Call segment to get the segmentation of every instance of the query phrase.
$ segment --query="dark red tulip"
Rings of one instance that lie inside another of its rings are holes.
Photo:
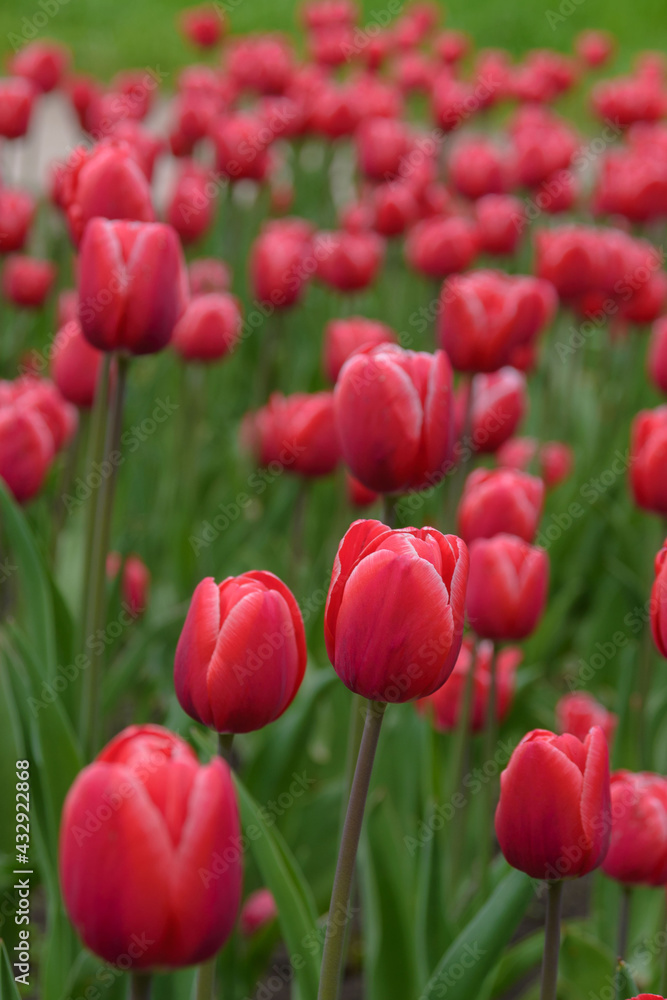
[[[174,328],[172,339],[172,345],[177,354],[185,361],[211,362],[219,360],[232,351],[238,342],[242,326],[242,316],[240,302],[230,293],[210,293],[195,297],[188,304],[183,314]]]
[[[655,578],[651,591],[650,612],[651,629],[655,646],[663,657],[667,658],[667,540],[656,556],[654,564]]]
[[[125,350],[133,354],[153,353],[166,346],[186,304],[187,279],[179,240],[174,230],[168,225],[110,220],[96,218],[88,224],[81,244],[79,262],[79,316],[84,335],[93,346],[105,351]]]
[[[83,409],[89,409],[93,406],[100,368],[104,355],[89,343],[83,335],[78,320],[72,319],[59,328],[54,341],[51,359],[51,375],[62,396],[72,404]]]
[[[324,332],[323,363],[325,375],[330,382],[335,383],[345,361],[358,349],[396,342],[396,333],[388,326],[380,321],[367,319],[363,317],[351,317],[344,319],[333,319],[327,325]]]
[[[272,893],[266,888],[261,888],[252,893],[246,900],[242,907],[239,919],[239,928],[243,937],[251,937],[268,925],[274,922],[278,916],[278,910]]]
[[[373,227],[377,232],[386,237],[392,237],[400,235],[416,220],[419,213],[419,205],[413,189],[410,185],[402,182],[391,182],[378,185],[372,192],[370,200],[373,217]]]
[[[530,543],[535,539],[544,500],[544,485],[541,479],[513,469],[501,469],[492,470],[481,468],[471,472],[466,481],[458,512],[458,525],[460,533],[468,545],[477,538],[490,538],[501,533],[514,535]]]
[[[307,476],[321,476],[331,474],[340,460],[340,446],[334,418],[333,392],[319,392],[314,394],[298,393],[286,397],[279,393],[273,393],[265,406],[244,418],[241,433],[242,442],[255,456],[260,465],[279,472],[284,470]]]
[[[381,266],[384,255],[384,241],[375,233],[338,231],[340,232],[320,232],[314,237],[313,252],[317,265],[317,277],[324,283],[341,292],[353,292],[367,287],[373,283]]]
[[[430,717],[437,731],[450,731],[457,728],[464,702],[464,693],[468,676],[473,671],[472,705],[470,719],[470,728],[473,733],[480,733],[486,728],[492,675],[491,668],[494,655],[497,688],[496,715],[498,722],[502,722],[508,714],[514,693],[516,671],[523,657],[522,651],[515,647],[507,647],[494,654],[493,644],[489,641],[481,641],[476,644],[469,638],[465,638],[453,671],[446,683],[426,699],[417,702],[417,709]]]
[[[174,678],[178,702],[190,716],[219,732],[238,733],[261,729],[282,715],[292,702],[302,682],[306,666],[305,634],[300,610],[290,590],[274,574],[264,571],[252,571],[225,580],[219,585],[209,576],[196,587],[176,651]]]
[[[271,222],[264,226],[251,248],[249,260],[249,271],[254,297],[277,308],[286,308],[295,304],[300,298],[310,277],[315,269],[317,259],[312,252],[312,231],[310,225],[303,220],[294,218]]]
[[[495,255],[512,254],[516,251],[527,223],[523,203],[513,195],[489,194],[480,198],[475,204],[476,235],[481,251]]]
[[[222,15],[214,4],[208,5],[204,4],[199,6],[188,8],[181,13],[180,20],[180,25],[182,32],[187,39],[196,46],[203,49],[215,47],[222,39],[226,26]]]
[[[596,726],[602,730],[610,746],[612,742],[618,720],[616,715],[610,712],[591,695],[586,692],[573,692],[562,697],[556,705],[556,716],[559,732],[572,734],[584,742],[591,727]]]
[[[189,263],[188,272],[190,291],[193,297],[214,292],[224,292],[229,291],[231,284],[231,271],[228,265],[218,258],[198,258]]]
[[[59,858],[60,882],[67,912],[86,946],[110,964],[129,954],[133,970],[183,967],[206,961],[219,950],[233,930],[240,901],[242,876],[241,833],[235,789],[228,765],[218,756],[202,767],[187,743],[161,726],[130,726],[115,737],[77,777],[66,798],[61,820]]]
[[[461,216],[442,217],[437,215],[417,223],[409,232],[405,247],[406,258],[411,267],[429,277],[440,279],[466,269],[470,266],[478,252],[479,246],[476,225],[470,220]]]
[[[196,242],[207,232],[213,222],[217,200],[217,186],[211,179],[211,173],[193,161],[186,161],[180,170],[167,205],[166,220],[176,231],[184,245]]]
[[[313,130],[331,140],[337,139],[343,136],[352,135],[356,130],[362,117],[356,92],[350,83],[336,85],[332,82],[328,82],[321,87],[313,104],[311,114],[311,123]]]
[[[347,687],[366,698],[384,702],[404,702],[432,694],[445,682],[453,670],[462,642],[468,554],[464,543],[454,535],[444,536],[433,528],[408,528],[393,531],[377,520],[360,520],[351,526],[340,543],[335,561],[325,612],[325,637],[328,655],[338,675]]]
[[[65,47],[55,42],[35,40],[26,45],[15,54],[10,63],[12,73],[29,81],[39,90],[43,92],[49,92],[58,86],[61,82],[69,62],[69,52]]]
[[[217,170],[232,182],[244,179],[249,179],[261,182],[266,179],[270,166],[269,148],[275,137],[268,126],[264,124],[258,115],[249,113],[237,113],[229,116],[221,117],[212,124],[209,131],[215,147]]]
[[[610,846],[601,868],[607,876],[627,886],[633,885],[664,886],[667,881],[667,779],[661,775],[647,772],[635,773],[621,769],[611,774],[611,798],[612,824]]]
[[[2,290],[4,297],[15,305],[26,308],[40,308],[49,294],[56,277],[56,267],[51,261],[39,259],[25,255],[16,255],[7,257],[2,273]]]
[[[403,350],[397,346],[387,345],[358,352],[350,357],[340,372],[334,393],[336,423],[343,457],[354,476],[368,488],[383,493],[394,493],[422,489],[439,481],[450,468],[454,431],[451,368],[445,352],[438,351],[434,355]]]
[[[7,139],[15,139],[25,135],[28,131],[35,95],[35,87],[27,80],[20,76],[0,78],[0,137]]]
[[[494,453],[510,438],[523,418],[527,408],[526,378],[522,373],[511,367],[505,367],[493,373],[476,375],[472,380],[472,403],[469,416],[470,424],[468,429],[473,450],[484,453]],[[458,439],[464,434],[465,413],[468,407],[469,386],[462,386],[456,395],[455,408]]]
[[[27,238],[28,232],[32,224],[36,208],[34,200],[29,193],[17,188],[0,188],[0,254],[18,251],[22,249]],[[0,95],[0,107],[3,99]]]
[[[506,770],[502,773],[500,799],[495,818],[495,830],[502,853],[510,864],[533,878],[552,880],[581,877],[600,866],[608,851],[612,820],[610,797],[609,758],[606,737],[596,726],[589,732],[584,743],[569,734],[558,736],[544,730],[535,730],[527,734],[513,752]]]
[[[38,493],[41,489],[54,457],[54,444],[52,435],[46,422],[40,413],[34,409],[10,404],[0,406],[0,477],[18,502],[25,503]]]
[[[478,538],[470,545],[470,570],[467,600],[467,615],[472,628],[480,636],[497,640],[520,640],[531,634],[537,626],[545,606],[548,586],[549,564],[546,552],[513,535],[499,534],[491,538]]]
[[[631,487],[635,502],[639,507],[657,514],[667,515],[667,404],[652,410],[641,410],[632,422],[631,433],[629,474]]]

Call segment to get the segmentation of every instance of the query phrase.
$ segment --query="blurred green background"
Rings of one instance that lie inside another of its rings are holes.
[[[177,14],[185,5],[179,0],[139,0],[135,3],[112,0],[2,0],[0,7],[0,45],[8,53],[30,35],[58,38],[72,45],[76,67],[108,79],[122,66],[156,67],[171,72],[193,59],[194,53],[180,37],[176,29]],[[536,2],[517,0],[455,0],[441,5],[446,25],[472,33],[478,46],[502,46],[517,55],[532,47],[549,47],[568,51],[576,34],[583,29],[604,27],[614,33],[620,42],[619,64],[626,65],[637,50],[647,48],[667,50],[667,5],[664,0],[552,0]],[[221,0],[220,6],[230,12],[229,21],[235,34],[255,30],[293,30],[301,0]],[[373,21],[373,14],[386,8],[385,0],[358,0],[363,10],[361,24]]]

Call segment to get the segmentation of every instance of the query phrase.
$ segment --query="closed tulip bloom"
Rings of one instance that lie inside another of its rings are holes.
[[[480,250],[475,223],[466,218],[457,216],[446,217],[434,216],[417,223],[410,231],[406,240],[405,251],[407,261],[413,269],[431,278],[440,279],[469,267]]]
[[[72,321],[78,321],[78,292],[74,289],[64,289],[58,293],[56,311],[58,330]]]
[[[231,284],[231,272],[229,266],[224,262],[216,258],[199,258],[190,262],[188,269],[190,292],[193,297],[213,293],[229,291]]]
[[[2,271],[2,290],[4,297],[15,305],[26,308],[41,308],[53,285],[56,275],[56,267],[51,261],[43,260],[24,255],[15,255],[9,256]]]
[[[523,204],[519,199],[511,195],[501,194],[487,194],[480,198],[475,204],[475,215],[477,226],[477,237],[481,250],[494,255],[513,254],[517,248],[527,224]]]
[[[559,733],[569,733],[584,741],[589,731],[594,725],[602,729],[610,746],[612,742],[617,723],[617,716],[609,711],[591,695],[586,692],[573,692],[562,697],[556,705],[556,717]]]
[[[535,630],[544,610],[548,591],[549,563],[547,553],[512,535],[500,534],[488,539],[478,539],[470,545],[470,569],[467,600],[467,613],[470,624],[478,636],[499,640],[523,640]]]
[[[354,477],[346,470],[345,478],[346,482],[346,490],[349,503],[353,506],[363,508],[370,506],[380,498],[380,494],[367,488]]]
[[[180,19],[180,26],[183,34],[193,44],[203,49],[215,47],[222,39],[225,27],[225,22],[222,16],[214,6],[201,5],[196,7],[189,8],[182,12]]]
[[[654,564],[655,578],[651,591],[650,612],[651,629],[655,646],[663,657],[667,658],[667,539],[656,556]]]
[[[79,313],[83,334],[92,345],[103,351],[125,350],[138,355],[156,352],[166,346],[186,304],[187,280],[180,243],[174,230],[168,225],[109,220],[97,218],[89,223],[82,241],[79,260]]]
[[[69,63],[69,52],[65,47],[54,42],[48,41],[33,41],[16,53],[11,61],[11,69],[12,73],[29,81],[39,90],[43,92],[49,92],[54,89],[60,84]]]
[[[14,401],[19,408],[38,412],[46,423],[52,435],[54,450],[59,451],[70,441],[77,428],[78,418],[76,410],[62,395],[55,384],[48,379],[30,376],[17,379],[13,384]]]
[[[612,826],[609,850],[602,866],[606,875],[626,885],[664,886],[667,881],[667,779],[661,775],[645,772],[637,773],[621,770],[611,774],[611,796]]]
[[[0,254],[19,251],[23,248],[35,214],[35,201],[29,193],[20,189],[0,188]],[[2,99],[0,95],[0,108]]]
[[[551,441],[540,445],[536,438],[524,437],[515,437],[508,440],[496,451],[496,458],[499,466],[527,471],[533,463],[537,464],[538,469],[547,489],[552,489],[568,478],[572,471],[574,463],[574,455],[571,447],[563,442]]]
[[[294,58],[290,42],[283,35],[257,34],[235,40],[227,59],[227,70],[229,75],[239,88],[263,94],[282,94],[290,83],[294,69]]]
[[[467,477],[458,512],[458,525],[460,534],[468,544],[479,538],[490,538],[501,533],[514,535],[529,543],[534,540],[542,511],[544,499],[544,485],[541,479],[516,470],[502,468],[494,470],[480,468],[474,471]]]
[[[41,489],[54,457],[54,447],[53,438],[46,422],[38,411],[10,404],[0,407],[0,477],[18,502],[25,503],[37,494]]]
[[[32,84],[21,76],[0,78],[0,137],[7,139],[15,139],[25,135],[28,131],[36,90]]]
[[[464,702],[464,694],[469,672],[473,671],[472,706],[470,720],[470,728],[473,733],[480,733],[486,728],[492,674],[491,669],[494,652],[493,644],[489,641],[481,641],[475,646],[471,638],[465,638],[453,671],[446,683],[429,697],[417,702],[417,709],[430,717],[436,730],[443,732],[453,730],[457,727]],[[496,654],[495,666],[497,690],[496,715],[498,722],[502,722],[508,714],[514,693],[516,672],[523,657],[522,651],[515,647],[506,647]]]
[[[318,233],[314,241],[313,252],[317,265],[317,277],[325,284],[341,292],[353,292],[367,287],[373,283],[381,266],[384,255],[384,242],[378,234],[367,232],[324,232]]]
[[[388,183],[377,185],[370,196],[370,201],[373,217],[373,227],[377,232],[386,237],[400,236],[417,219],[419,211],[419,205],[412,186],[404,182],[398,181],[393,181]]]
[[[173,349],[185,361],[211,362],[219,360],[232,351],[238,342],[242,326],[241,306],[236,298],[228,293],[211,293],[204,295],[200,295],[190,301],[174,329],[172,340]]]
[[[527,404],[526,379],[522,373],[511,367],[505,367],[493,373],[476,375],[472,380],[472,401],[469,430],[474,450],[483,453],[492,453],[498,450],[514,432],[525,415]],[[456,401],[457,437],[461,438],[463,431],[469,389],[465,386],[457,392]]]
[[[251,937],[269,924],[276,920],[278,912],[275,900],[270,890],[266,888],[257,890],[248,897],[242,907],[239,920],[239,926],[242,936]]]
[[[127,952],[138,930],[144,936],[145,948],[131,950],[133,971],[189,966],[210,959],[229,937],[234,926],[240,900],[242,876],[238,806],[229,767],[218,757],[202,767],[187,743],[161,726],[130,726],[113,739],[77,777],[66,798],[61,821],[59,856],[60,881],[67,913],[88,949],[111,964]],[[202,873],[216,871],[216,859],[232,855],[221,872],[207,880]]]
[[[393,179],[398,174],[402,159],[410,151],[413,140],[407,126],[401,121],[384,117],[363,120],[356,134],[356,146],[360,169],[367,178],[377,181],[387,181]]]
[[[91,345],[83,335],[78,320],[71,320],[59,329],[54,340],[50,364],[52,377],[63,397],[74,405],[82,409],[89,409],[93,405],[103,353]]]
[[[629,471],[630,483],[635,502],[639,507],[657,514],[667,515],[667,404],[651,410],[644,410],[637,414],[632,423],[631,430],[630,456],[631,460]]]
[[[325,638],[328,655],[339,677],[350,690],[369,699],[385,702],[405,702],[431,694],[444,684],[454,667],[462,642],[468,555],[465,544],[454,535],[444,536],[433,527],[392,530],[377,520],[360,520],[351,525],[340,544],[335,561],[325,611]]]
[[[584,743],[569,734],[558,736],[546,730],[535,730],[527,734],[515,749],[501,778],[500,799],[495,818],[495,830],[501,850],[509,864],[536,879],[554,880],[581,877],[603,864],[609,846],[611,818],[609,764],[607,742],[602,730],[595,726],[588,734]]]
[[[271,304],[278,308],[286,308],[295,304],[301,298],[312,270],[304,264],[311,255],[312,243],[312,232],[309,224],[300,219],[286,219],[273,222],[264,227],[252,245],[249,260],[249,273],[254,296],[260,301]]]
[[[667,316],[662,316],[653,323],[647,360],[649,376],[654,385],[663,393],[667,393]]]
[[[195,590],[176,651],[174,673],[176,693],[182,708],[193,718],[219,732],[240,733],[261,729],[282,715],[292,702],[302,682],[306,666],[305,634],[300,610],[291,592],[280,579],[267,571],[252,571],[225,580],[219,585],[210,577],[203,580]]]
[[[246,113],[236,113],[232,116],[221,118],[211,125],[210,133],[215,149],[217,170],[231,181],[250,179],[260,182],[266,179],[270,167],[269,146],[275,137],[270,130],[257,115]]]
[[[580,59],[590,68],[597,68],[608,62],[613,53],[615,45],[613,36],[607,32],[598,30],[581,31],[575,38],[575,50]]]
[[[323,365],[326,377],[334,384],[345,361],[358,349],[396,342],[396,333],[388,326],[380,321],[367,319],[363,317],[350,317],[345,319],[334,319],[327,324],[324,334],[323,357]]]
[[[343,457],[354,476],[368,488],[383,493],[396,493],[411,489],[422,489],[439,481],[448,470],[452,453],[454,433],[451,366],[443,351],[431,354],[406,351],[392,345],[359,352],[348,359],[340,372],[334,393],[335,418]]]
[[[459,141],[451,154],[449,164],[450,177],[455,189],[465,197],[475,200],[485,195],[507,193],[511,188],[514,181],[509,152],[501,149],[488,139],[482,136],[476,136]]]
[[[108,579],[115,580],[122,566],[121,592],[123,600],[129,608],[131,614],[137,617],[143,614],[147,607],[151,576],[150,571],[138,555],[129,555],[124,562],[119,552],[109,552],[106,561],[106,574]]]
[[[170,196],[166,212],[166,221],[175,229],[184,245],[196,242],[207,232],[211,225],[215,214],[216,202],[215,192],[211,195],[209,187],[211,174],[194,161],[187,161],[181,169]]]
[[[330,474],[337,466],[341,455],[338,435],[335,422],[333,393],[326,391],[312,394],[298,393],[287,396],[277,393],[272,394],[268,403],[259,410],[246,416],[241,427],[241,440],[243,445],[254,454],[260,465],[280,469],[307,476],[321,476]]]

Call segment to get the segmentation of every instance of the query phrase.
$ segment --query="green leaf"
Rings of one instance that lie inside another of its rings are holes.
[[[469,1000],[477,995],[486,977],[494,967],[521,920],[534,894],[533,881],[519,871],[509,871],[488,900],[446,952],[421,995],[419,1000],[437,1000],[446,988],[447,1000]],[[449,974],[456,967],[458,979]]]
[[[16,761],[25,759],[25,749],[18,711],[15,702],[14,693],[9,679],[7,658],[0,649],[0,801],[6,804],[14,800],[16,780]],[[12,854],[15,842],[15,813],[5,806],[0,812],[0,853]]]
[[[20,996],[4,941],[0,940],[0,1000],[21,1000]]]
[[[262,816],[262,810],[236,775],[235,778],[242,820],[249,847],[265,882],[275,898],[281,927],[292,964],[296,962],[295,977],[300,989],[301,1000],[315,1000],[318,990],[322,935],[317,929],[317,916],[312,895],[290,850],[277,830],[271,829]]]
[[[498,1000],[508,994],[510,990],[532,970],[538,970],[541,966],[544,944],[544,931],[541,930],[523,938],[508,950],[498,964],[491,992],[492,1000]]]

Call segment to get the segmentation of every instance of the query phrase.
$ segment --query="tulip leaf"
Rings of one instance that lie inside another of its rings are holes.
[[[19,991],[14,976],[10,960],[4,941],[0,938],[0,1000],[21,1000]]]
[[[524,915],[534,895],[533,881],[521,872],[509,871],[488,900],[447,950],[420,996],[420,1000],[435,1000],[446,992],[447,1000],[469,1000],[477,995],[486,977],[496,964]],[[456,967],[456,977],[449,975]]]
[[[7,803],[13,801],[16,789],[16,761],[25,759],[25,748],[18,710],[9,676],[8,657],[0,650],[0,801]],[[15,843],[15,816],[13,811],[5,807],[0,812],[0,853],[9,854],[13,851]]]
[[[316,1000],[318,989],[322,934],[317,927],[317,915],[311,892],[290,850],[277,830],[270,827],[262,816],[263,811],[236,775],[235,780],[244,830],[254,857],[263,879],[275,898],[281,927],[299,988],[301,1000]]]
[[[36,663],[43,678],[50,676],[56,669],[56,639],[50,587],[43,563],[35,545],[30,528],[23,513],[0,479],[0,510],[4,529],[9,546],[9,566],[12,572],[18,572],[22,586],[22,615],[26,630],[34,646]]]
[[[498,1000],[508,994],[513,987],[533,970],[537,974],[541,966],[544,944],[544,931],[540,930],[523,938],[508,950],[498,964],[495,977],[492,985],[491,996],[492,1000]]]

